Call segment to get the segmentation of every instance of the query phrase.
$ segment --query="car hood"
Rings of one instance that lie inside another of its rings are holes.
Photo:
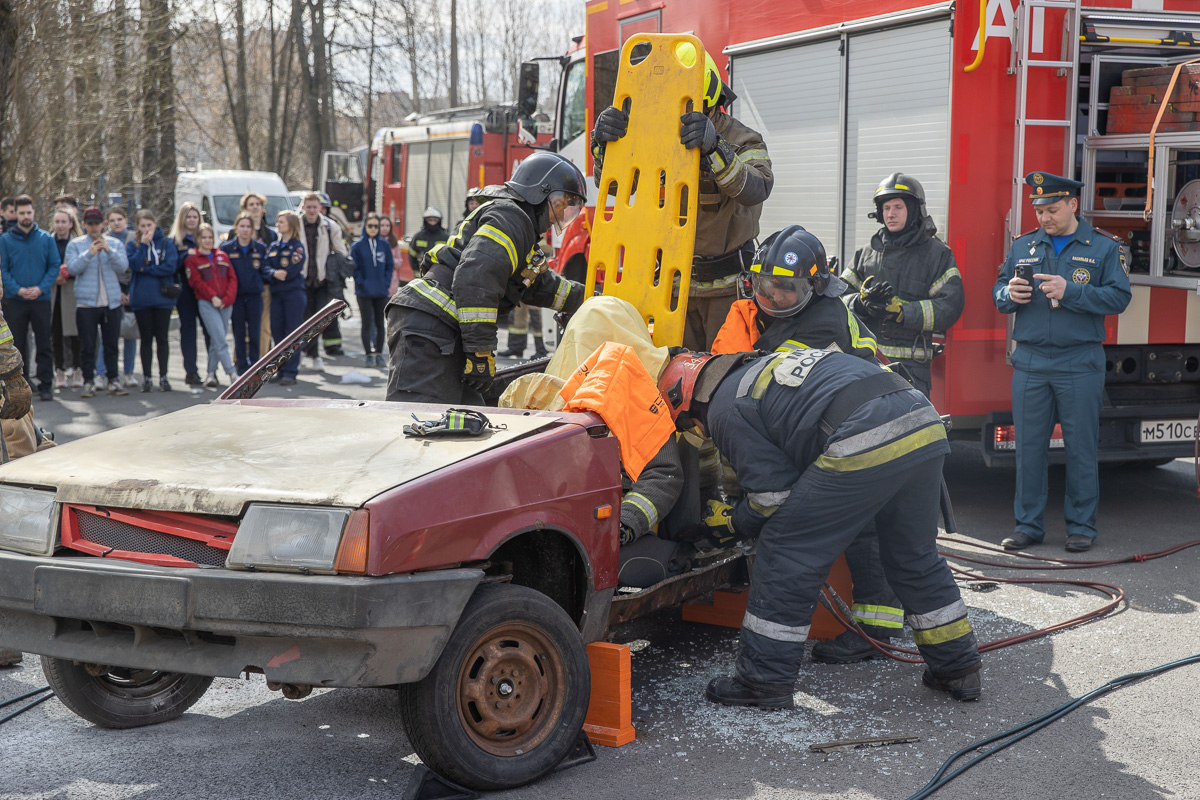
[[[197,406],[51,448],[0,467],[0,482],[56,487],[58,501],[117,507],[237,516],[250,501],[357,508],[384,491],[554,424],[562,415],[531,415],[487,409],[490,418],[508,428],[486,431],[482,436],[408,437],[401,430],[415,411],[424,419],[436,418],[445,408],[392,403],[286,403],[257,401],[252,403],[226,402]]]

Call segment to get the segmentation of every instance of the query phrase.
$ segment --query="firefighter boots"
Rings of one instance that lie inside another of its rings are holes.
[[[923,672],[922,680],[925,685],[935,690],[947,692],[956,700],[965,701],[977,700],[981,695],[981,678],[979,670],[956,678],[938,678],[927,669]]]
[[[842,664],[853,663],[877,657],[879,653],[872,645],[861,638],[856,632],[847,630],[831,641],[818,642],[812,649],[811,657],[814,662],[833,664]],[[879,642],[886,644],[892,641],[892,637],[876,637]]]
[[[706,698],[715,703],[736,706],[752,706],[765,709],[789,709],[794,708],[793,687],[789,685],[765,686],[753,687],[743,682],[740,678],[735,676],[714,679],[707,685]]]

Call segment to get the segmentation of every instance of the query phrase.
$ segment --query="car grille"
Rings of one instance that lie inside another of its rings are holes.
[[[200,564],[223,567],[228,554],[227,550],[211,547],[200,541],[157,531],[77,509],[76,514],[80,538],[115,550],[168,555]]]

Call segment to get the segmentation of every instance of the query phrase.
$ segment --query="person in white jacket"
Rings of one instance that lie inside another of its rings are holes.
[[[85,234],[69,241],[66,252],[67,271],[75,278],[76,310],[76,324],[81,342],[81,359],[84,382],[81,398],[95,396],[95,373],[98,327],[103,346],[108,395],[128,395],[120,386],[118,366],[118,348],[121,320],[121,282],[128,280],[129,266],[124,242],[103,233],[104,215],[98,207],[88,207],[83,214]]]

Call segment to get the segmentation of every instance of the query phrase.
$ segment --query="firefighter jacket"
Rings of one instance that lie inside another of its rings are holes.
[[[408,251],[409,263],[414,274],[420,276],[423,270],[428,268],[428,265],[422,267],[422,258],[437,245],[445,242],[450,238],[450,234],[440,223],[434,228],[424,226],[410,237]]]
[[[465,352],[494,352],[497,345],[497,320],[520,303],[573,313],[584,300],[584,287],[548,270],[536,247],[539,236],[524,204],[509,196],[507,189],[498,189],[499,196],[478,207],[447,242],[432,249],[428,254],[426,275],[403,286],[390,302],[423,311],[443,320],[458,330]]]
[[[682,462],[677,440],[672,434],[642,469],[636,481],[622,469],[622,497],[620,517],[620,524],[633,532],[635,540],[654,531],[675,505],[682,493],[684,482]]]
[[[1120,314],[1128,305],[1132,296],[1125,262],[1119,246],[1112,238],[1096,230],[1085,220],[1079,219],[1077,230],[1057,255],[1050,236],[1040,229],[1017,239],[1012,246],[993,289],[994,304],[1004,314],[1014,314],[1013,339],[1028,349],[1058,350],[1076,345],[1100,343],[1106,339],[1104,316],[1110,314]],[[1048,298],[1037,288],[1041,281],[1035,281],[1033,299],[1027,304],[1014,303],[1009,296],[1008,282],[1013,276],[1018,265],[1034,274],[1058,274],[1066,279],[1066,289],[1058,308],[1052,308]]]
[[[745,537],[755,537],[772,513],[782,504],[803,472],[811,466],[838,473],[869,469],[887,464],[897,471],[934,455],[950,453],[943,424],[930,402],[919,392],[878,365],[847,354],[818,350],[794,350],[758,358],[735,368],[721,380],[708,405],[697,412],[719,450],[733,464],[746,495],[733,510],[734,528]],[[869,397],[834,426],[825,419],[843,391],[865,379],[887,392]]]
[[[894,236],[883,227],[873,237],[869,246],[856,251],[852,267],[848,266],[840,276],[848,285],[846,301],[857,295],[867,277],[887,281],[894,289],[903,309],[903,319],[898,322],[891,319],[870,320],[878,336],[879,351],[890,359],[928,362],[935,353],[930,343],[931,332],[947,330],[961,315],[965,303],[962,280],[952,252],[945,244],[931,235],[923,225],[915,225]]]
[[[874,335],[844,304],[823,295],[815,295],[799,313],[792,316],[778,318],[759,313],[754,299],[743,299],[735,302],[719,332],[713,347],[714,354],[745,352],[751,350],[778,351],[803,348],[834,349],[874,362],[876,358],[876,343]]]
[[[30,412],[31,390],[24,376],[24,365],[22,357],[15,344],[14,337],[0,310],[0,419],[9,420],[19,419]],[[4,294],[0,290],[0,298]]]
[[[701,157],[700,177],[692,289],[728,288],[734,286],[742,265],[735,252],[758,237],[762,205],[771,193],[774,179],[770,157],[761,135],[728,114],[718,111],[712,119],[718,136],[717,148],[710,155]],[[594,160],[594,179],[599,187],[603,163],[603,149]]]

